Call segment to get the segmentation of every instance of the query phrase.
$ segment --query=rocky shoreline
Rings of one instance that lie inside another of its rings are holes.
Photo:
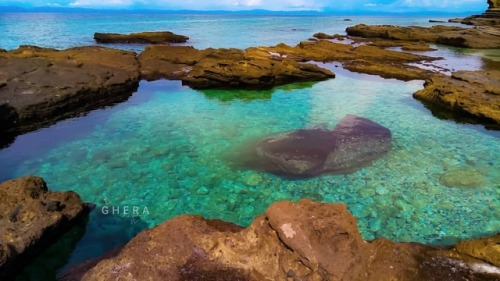
[[[78,265],[62,276],[60,280],[111,280],[123,278],[130,280],[140,279],[149,280],[374,280],[494,280],[500,277],[500,252],[497,246],[500,241],[500,235],[486,238],[460,242],[454,247],[435,247],[414,243],[398,243],[381,238],[371,241],[363,240],[356,225],[356,220],[347,210],[345,205],[320,203],[304,199],[297,202],[283,201],[272,204],[263,215],[258,217],[246,228],[218,220],[208,220],[198,216],[182,215],[153,228],[140,233],[122,248],[109,253],[101,258]]]

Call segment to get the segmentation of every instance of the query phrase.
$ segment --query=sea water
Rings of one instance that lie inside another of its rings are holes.
[[[322,202],[345,203],[356,218],[363,237],[368,240],[383,237],[398,241],[411,241],[435,244],[451,244],[459,240],[500,232],[500,140],[500,133],[486,130],[481,126],[463,124],[436,118],[420,103],[412,98],[412,93],[422,88],[423,81],[404,82],[354,73],[326,64],[338,74],[335,79],[314,83],[298,83],[263,91],[215,90],[196,91],[183,86],[177,81],[142,82],[137,92],[127,101],[20,136],[11,146],[0,151],[0,181],[27,175],[39,175],[46,180],[50,189],[58,191],[74,190],[87,202],[96,203],[85,229],[73,230],[31,264],[22,277],[28,279],[54,276],[57,270],[99,255],[126,242],[138,232],[181,214],[198,214],[208,218],[217,218],[246,226],[274,201],[307,198]],[[114,32],[130,32],[163,29],[190,36],[190,42],[197,47],[244,47],[285,43],[294,44],[309,37],[315,32],[340,33],[347,26],[359,22],[427,25],[428,17],[414,18],[354,17],[352,22],[344,22],[342,17],[283,17],[253,16],[242,17],[138,15],[126,19],[116,15],[16,14],[0,14],[0,29],[8,31],[0,38],[0,47],[11,49],[23,43],[62,48],[93,43],[91,38],[93,31]],[[274,175],[242,168],[232,161],[253,141],[274,134],[297,129],[319,127],[332,128],[348,113],[368,118],[390,129],[393,135],[393,150],[369,166],[348,175],[328,175],[302,180],[287,180]],[[459,50],[440,47],[438,54],[445,55],[455,68],[460,68],[459,58],[469,62],[463,66],[472,69],[482,68],[482,53],[470,55]],[[445,185],[443,179],[448,173],[473,175],[476,180],[468,186],[452,187]],[[138,44],[131,49],[145,47]]]

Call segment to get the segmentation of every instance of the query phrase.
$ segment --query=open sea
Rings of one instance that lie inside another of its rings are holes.
[[[324,64],[337,74],[337,78],[322,82],[292,84],[264,91],[214,90],[198,91],[182,86],[180,81],[143,81],[135,94],[125,102],[94,111],[18,137],[12,145],[0,151],[0,181],[27,175],[38,175],[44,178],[51,190],[74,190],[86,201],[97,205],[84,228],[74,229],[46,251],[25,270],[18,280],[50,280],[70,266],[101,254],[125,243],[142,229],[155,226],[170,218],[187,213],[225,220],[245,226],[275,201],[308,198],[323,202],[344,202],[356,217],[363,237],[368,240],[383,237],[397,241],[410,241],[435,244],[453,244],[458,240],[500,233],[500,132],[487,130],[479,125],[461,124],[435,117],[419,102],[412,98],[412,94],[423,87],[423,81],[405,82],[350,72],[332,64]],[[187,44],[198,48],[267,46],[282,43],[294,45],[318,32],[343,34],[346,27],[361,23],[430,26],[429,19],[446,20],[452,16],[294,16],[123,14],[2,13],[0,9],[0,48],[11,49],[27,44],[61,49],[81,45],[94,45],[93,32],[111,32],[122,33],[165,30],[191,37]],[[230,160],[250,141],[289,130],[318,127],[333,128],[345,114],[356,114],[370,119],[390,129],[393,135],[393,149],[368,167],[348,175],[328,175],[302,180],[287,180],[274,175],[241,168]],[[474,51],[437,46],[439,50],[428,54],[445,58],[435,64],[454,69],[482,69],[492,60],[500,60],[499,50]],[[474,176],[474,185],[467,187],[450,187],[443,185],[443,179]],[[141,51],[145,45],[116,45],[110,47]],[[138,213],[132,214],[133,207],[138,207]],[[113,208],[120,210],[112,215]]]

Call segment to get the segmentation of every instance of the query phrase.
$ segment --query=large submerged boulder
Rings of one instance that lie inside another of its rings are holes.
[[[454,248],[436,248],[414,243],[397,243],[381,238],[370,242],[363,240],[357,228],[355,219],[343,204],[318,203],[305,199],[298,202],[283,201],[272,204],[263,215],[256,218],[250,226],[243,228],[227,222],[204,219],[198,216],[183,215],[165,222],[155,228],[143,231],[122,248],[101,258],[75,267],[61,278],[66,281],[73,280],[256,280],[399,280],[407,281],[430,280],[450,281],[463,280],[495,280],[500,277],[498,260],[491,257],[498,253],[495,247],[496,238],[489,244],[469,242],[461,246],[459,252]]]
[[[89,209],[76,193],[70,191],[66,192],[50,192],[42,178],[31,176],[7,181],[0,184],[0,280],[9,280],[17,270],[21,269],[30,259],[67,230],[81,222],[88,213]]]
[[[391,147],[391,134],[390,130],[368,119],[353,115],[346,115],[333,130],[319,129],[302,129],[278,135],[259,141],[256,148],[256,156],[246,164],[252,168],[262,170],[286,177],[311,177],[326,173],[351,173],[369,164],[389,151]]]
[[[172,33],[168,31],[163,31],[161,32],[144,32],[127,34],[107,33],[94,33],[94,39],[99,43],[137,43],[150,44],[173,43],[183,43],[187,41],[189,37]]]

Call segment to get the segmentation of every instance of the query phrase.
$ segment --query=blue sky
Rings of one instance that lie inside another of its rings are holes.
[[[212,10],[246,10],[250,9],[287,10],[307,10],[330,11],[373,11],[396,12],[407,12],[432,11],[455,12],[483,11],[487,8],[486,0],[50,0],[46,1],[42,0],[0,0],[0,5],[13,5],[25,7],[42,6],[97,8],[130,9],[138,8],[167,9]]]

